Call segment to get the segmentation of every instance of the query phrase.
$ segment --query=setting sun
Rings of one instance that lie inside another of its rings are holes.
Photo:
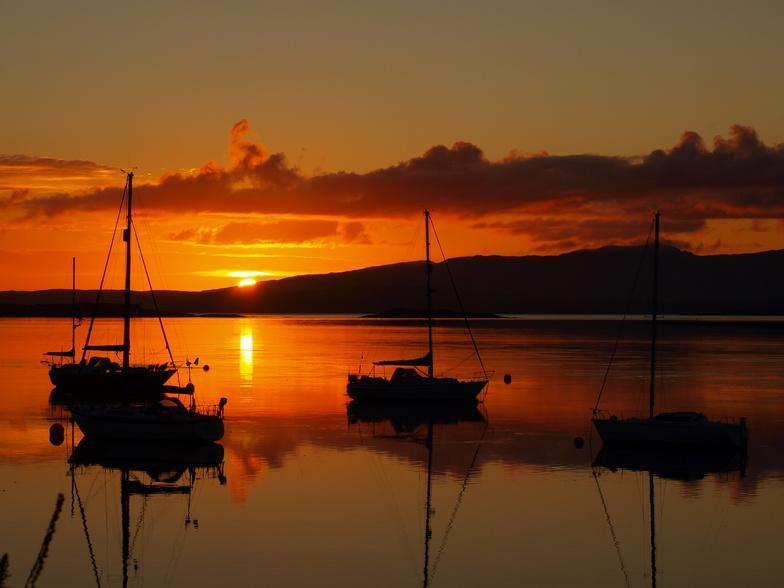
[[[244,287],[256,285],[257,281],[251,278],[245,278],[241,280],[236,284],[240,287]]]

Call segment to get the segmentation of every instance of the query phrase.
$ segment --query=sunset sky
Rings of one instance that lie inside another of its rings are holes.
[[[157,287],[195,289],[231,286],[237,281],[349,269],[422,257],[422,208],[430,207],[447,254],[548,254],[644,239],[652,210],[662,209],[665,238],[696,253],[728,253],[784,248],[784,135],[781,25],[784,9],[776,2],[661,2],[654,4],[606,2],[227,2],[178,2],[126,4],[75,1],[42,3],[3,2],[0,27],[0,245],[0,290],[69,287],[71,256],[78,257],[80,287],[97,287],[125,179],[119,168],[136,168],[137,226]]]

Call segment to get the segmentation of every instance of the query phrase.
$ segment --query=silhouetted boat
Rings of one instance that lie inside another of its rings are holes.
[[[72,363],[50,363],[49,376],[54,386],[79,396],[97,393],[104,397],[121,393],[121,398],[136,397],[156,397],[164,385],[177,371],[152,288],[150,288],[170,362],[134,366],[130,363],[131,347],[131,261],[132,239],[135,234],[133,219],[133,173],[129,171],[121,205],[127,204],[126,225],[121,234],[125,245],[125,271],[123,317],[123,341],[119,344],[91,344],[91,337],[96,316],[100,303],[108,262],[108,257],[97,295],[94,314],[91,319],[80,361],[75,362],[75,331],[77,320],[75,313],[72,324],[72,346],[68,352],[47,352],[50,357],[71,357]],[[97,356],[87,359],[86,354],[91,351],[112,352],[122,354],[121,364],[107,357]],[[116,224],[112,239],[112,245],[119,225]],[[75,310],[75,277],[73,301]],[[142,255],[142,262],[146,273],[146,264]],[[109,256],[112,249],[110,245]]]
[[[361,400],[453,401],[476,401],[478,395],[487,385],[488,379],[485,371],[481,379],[462,380],[448,377],[438,377],[434,375],[433,332],[432,334],[433,318],[431,278],[432,268],[430,257],[430,230],[431,220],[429,211],[425,209],[425,236],[426,310],[428,341],[428,353],[420,358],[387,360],[373,362],[374,370],[369,374],[348,374],[347,394],[352,398]],[[375,375],[375,366],[397,366],[390,378]]]
[[[223,415],[226,399],[222,398],[216,407],[197,409],[194,404],[187,408],[176,398],[165,396],[154,401],[113,405],[97,404],[87,404],[72,406],[70,411],[79,427],[87,438],[92,439],[193,442],[210,442],[220,440],[224,434]]]
[[[594,410],[593,423],[604,443],[616,444],[666,446],[725,447],[745,448],[747,440],[746,418],[741,418],[739,422],[709,420],[705,415],[695,412],[671,412],[654,415],[656,354],[659,249],[660,213],[654,215],[654,236],[653,281],[651,323],[650,381],[649,392],[649,418],[620,418],[616,416],[599,417],[598,406]]]

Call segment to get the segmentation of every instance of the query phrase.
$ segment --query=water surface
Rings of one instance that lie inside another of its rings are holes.
[[[129,500],[129,586],[369,586],[487,586],[644,586],[652,584],[648,472],[617,461],[591,467],[601,445],[588,424],[617,332],[618,323],[561,321],[477,321],[475,332],[487,368],[496,372],[484,403],[477,410],[434,415],[346,406],[345,374],[376,359],[422,354],[425,337],[417,321],[367,320],[343,317],[260,317],[167,320],[176,354],[210,364],[210,371],[191,374],[204,404],[229,397],[222,459],[168,473],[153,471],[159,484],[192,487],[191,493],[133,494]],[[700,410],[712,417],[748,416],[751,435],[747,461],[725,456],[680,460],[655,455],[642,465],[654,470],[657,586],[778,585],[780,570],[784,443],[784,330],[775,327],[674,325],[662,327],[657,401],[659,410]],[[49,425],[67,421],[67,410],[49,405],[50,387],[40,352],[68,345],[68,319],[2,319],[0,333],[0,555],[8,553],[9,586],[23,586],[38,557],[60,493],[64,502],[47,550],[38,562],[38,586],[122,585],[121,469],[104,456],[89,455],[71,467],[70,428],[62,445],[49,443]],[[602,407],[625,416],[643,413],[647,404],[648,345],[645,324],[628,325],[606,385]],[[465,376],[481,370],[458,322],[438,321],[436,371]],[[161,360],[162,346],[154,320],[136,325],[137,361]],[[429,421],[433,423],[431,539],[425,540]],[[150,485],[149,471],[131,471],[128,479]],[[113,337],[111,320],[95,336]],[[580,435],[586,442],[579,450],[572,441]],[[504,373],[513,375],[510,386],[502,383]]]

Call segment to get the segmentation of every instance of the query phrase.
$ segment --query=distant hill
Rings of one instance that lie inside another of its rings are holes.
[[[577,313],[622,313],[626,308],[633,313],[647,312],[649,308],[652,263],[650,251],[643,256],[641,247],[610,247],[551,256],[474,256],[451,259],[449,264],[466,311],[480,314]],[[159,307],[166,313],[343,313],[374,314],[402,308],[415,309],[424,307],[424,262],[407,262],[336,273],[300,276],[265,282],[244,289],[236,287],[198,292],[156,291]],[[784,314],[784,250],[728,255],[698,255],[664,246],[661,251],[661,275],[660,309],[664,314]],[[0,293],[0,305],[69,304],[71,293],[67,290],[46,290],[31,292],[9,291]],[[434,308],[455,310],[459,307],[451,289],[443,263],[437,263],[433,270]],[[153,307],[149,293],[134,293],[133,302],[147,310]],[[107,304],[120,304],[121,292],[109,291],[102,297]],[[86,304],[94,300],[95,291],[79,291],[78,300]],[[629,295],[639,266],[639,274],[634,295]]]

